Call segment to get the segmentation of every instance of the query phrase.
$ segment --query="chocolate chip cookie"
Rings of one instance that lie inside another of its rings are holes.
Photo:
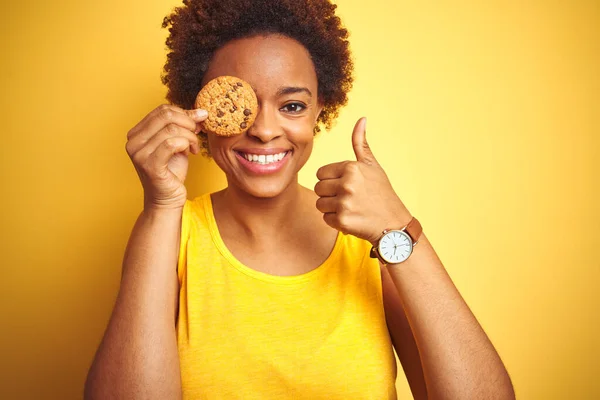
[[[258,104],[256,95],[250,84],[237,77],[229,76],[220,76],[208,82],[201,90],[198,94],[195,103],[195,107],[208,110],[208,118],[201,123],[202,129],[205,133],[212,133],[222,136],[232,136],[244,133],[248,130],[255,120],[258,108]]]

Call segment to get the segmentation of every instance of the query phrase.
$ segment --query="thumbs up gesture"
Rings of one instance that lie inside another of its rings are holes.
[[[317,209],[322,212],[324,221],[332,227],[344,233],[351,234],[375,244],[381,235],[384,229],[398,229],[403,227],[411,220],[411,215],[393,189],[386,174],[375,158],[366,140],[366,118],[361,118],[354,127],[351,141],[357,161],[344,161],[323,166],[317,172],[318,181],[314,189],[319,198],[316,203]]]

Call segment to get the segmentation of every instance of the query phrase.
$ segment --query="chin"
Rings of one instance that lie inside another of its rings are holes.
[[[289,181],[273,180],[270,182],[267,180],[262,180],[258,182],[249,182],[244,185],[240,188],[252,197],[265,199],[277,197],[286,191],[294,182]]]

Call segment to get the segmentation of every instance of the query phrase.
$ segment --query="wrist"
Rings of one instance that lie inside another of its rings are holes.
[[[150,205],[146,204],[143,209],[143,213],[146,218],[157,219],[179,217],[181,217],[183,210],[183,206],[173,207],[166,207],[162,206]]]
[[[144,209],[151,210],[182,210],[187,200],[187,192],[179,193],[171,193],[167,196],[168,195],[158,195],[154,192],[145,190],[143,199]]]
[[[416,218],[409,216],[409,220],[401,218],[391,220],[389,227],[384,230],[379,238],[375,242],[371,242],[373,246],[370,253],[370,258],[378,258],[381,263],[386,264],[398,264],[407,260],[411,255],[415,246],[419,241],[422,234],[422,227],[420,223]]]
[[[407,226],[413,217],[408,211],[409,210],[405,210],[397,214],[390,218],[383,224],[379,227],[380,229],[371,237],[375,238],[369,241],[373,246],[377,246],[379,242],[385,231],[394,230],[400,230]]]
[[[169,212],[169,210],[183,210],[186,201],[186,197],[176,198],[178,199],[160,200],[151,198],[144,196],[144,210],[148,210],[150,212]]]

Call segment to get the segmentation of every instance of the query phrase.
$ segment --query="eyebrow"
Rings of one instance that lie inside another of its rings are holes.
[[[307,94],[311,97],[312,97],[312,93],[311,92],[308,88],[304,87],[282,87],[278,89],[277,94],[278,97],[281,96],[303,92]]]

